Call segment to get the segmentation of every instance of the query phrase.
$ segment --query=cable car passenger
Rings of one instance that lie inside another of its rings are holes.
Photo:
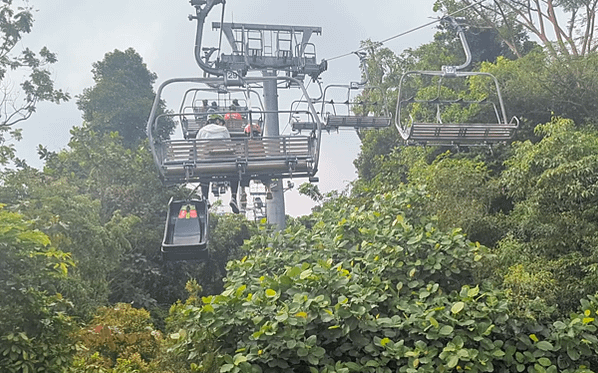
[[[200,139],[230,139],[230,134],[228,130],[225,125],[225,121],[222,115],[216,114],[210,114],[207,121],[207,124],[198,131],[197,138]]]
[[[262,131],[260,126],[259,123],[254,123],[250,124],[247,124],[244,129],[244,132],[247,137],[249,137],[253,134],[253,137],[261,137]]]
[[[197,211],[195,205],[189,204],[185,204],[187,205],[182,205],[178,216],[179,219],[184,219],[197,218],[198,216]]]
[[[243,119],[241,114],[237,112],[233,112],[229,113],[226,113],[224,117],[225,120],[233,119],[236,120],[241,120]]]
[[[222,115],[218,114],[212,114],[208,117],[207,125],[200,129],[197,135],[197,139],[230,139],[230,134],[228,130],[225,126],[226,123]],[[235,214],[239,214],[239,209],[237,201],[237,194],[239,186],[239,179],[227,179],[231,187],[231,196],[230,207]],[[209,195],[209,183],[201,186],[202,194],[207,202]]]
[[[227,120],[232,119],[237,120],[241,120],[243,119],[242,115],[238,112],[239,107],[240,109],[239,103],[237,99],[234,99],[232,103],[229,108],[231,112],[225,114],[224,119]]]

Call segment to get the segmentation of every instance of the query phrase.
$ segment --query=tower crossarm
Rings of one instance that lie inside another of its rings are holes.
[[[237,23],[228,23],[212,22],[212,29],[220,29],[230,45],[232,54],[220,54],[216,66],[222,70],[240,72],[244,75],[248,71],[270,69],[289,72],[294,77],[308,75],[315,79],[328,67],[325,61],[318,63],[316,59],[315,46],[310,40],[312,35],[321,35],[322,31],[321,27],[259,24]]]

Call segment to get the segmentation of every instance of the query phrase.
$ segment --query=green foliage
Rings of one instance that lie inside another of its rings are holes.
[[[515,249],[523,259],[517,263],[523,263],[527,271],[531,271],[530,266],[536,264],[551,272],[554,281],[555,301],[565,312],[574,309],[577,299],[597,291],[595,264],[598,259],[595,248],[598,243],[595,208],[598,196],[596,186],[596,155],[598,151],[598,132],[592,129],[576,129],[570,120],[556,118],[551,122],[537,127],[537,132],[544,137],[538,144],[528,142],[516,143],[514,155],[505,163],[507,167],[501,177],[508,195],[514,199],[514,210],[509,216],[511,239],[519,243]],[[533,295],[543,297],[542,292],[538,291]]]
[[[324,198],[324,196],[320,191],[317,185],[310,183],[302,183],[299,188],[299,193],[306,196],[310,197],[314,202],[322,202]]]
[[[1,372],[14,373],[43,372],[55,372],[64,371],[69,364],[74,352],[74,344],[69,335],[74,326],[68,314],[72,305],[56,292],[66,278],[69,269],[73,264],[69,255],[50,246],[50,241],[48,236],[32,228],[32,223],[24,220],[21,215],[9,212],[1,208],[0,213],[0,275],[0,367]]]
[[[550,305],[556,304],[556,288],[557,284],[548,268],[542,267],[535,265],[528,265],[531,271],[527,271],[523,264],[518,264],[509,267],[503,279],[503,283],[515,315],[521,318],[538,319],[548,319],[551,317],[555,307]],[[540,293],[542,297],[538,297]]]
[[[104,307],[99,309],[96,316],[84,327],[77,333],[80,345],[78,353],[73,364],[73,371],[80,373],[97,373],[101,372],[110,373],[148,373],[160,371],[157,367],[162,337],[160,332],[154,329],[150,321],[150,313],[144,310],[132,308],[129,304],[120,303],[112,307]]]
[[[210,235],[208,244],[209,260],[203,261],[181,261],[157,263],[158,267],[152,268],[148,264],[148,273],[141,272],[135,272],[135,268],[139,268],[140,262],[138,258],[117,277],[127,279],[128,275],[137,279],[138,283],[144,285],[133,289],[128,289],[125,295],[129,297],[136,291],[151,291],[151,295],[156,294],[156,299],[159,305],[166,308],[178,300],[183,299],[188,295],[184,288],[190,280],[197,281],[201,286],[201,295],[216,294],[222,291],[223,285],[223,279],[226,275],[226,263],[232,258],[240,258],[242,254],[239,250],[245,240],[256,234],[257,230],[255,224],[249,221],[243,216],[235,214],[219,215],[211,214],[210,219]]]
[[[442,152],[442,148],[422,147],[403,147],[395,147],[389,154],[377,156],[373,161],[375,162],[375,174],[372,174],[371,178],[358,178],[353,184],[352,192],[354,196],[365,194],[371,197],[379,193],[384,193],[395,190],[398,185],[409,183],[409,175],[410,169],[422,162],[427,163],[433,162],[436,156]],[[364,142],[362,148],[369,147],[369,143]],[[362,155],[365,155],[362,150]]]
[[[247,245],[248,255],[240,260],[230,262],[225,291],[219,295],[203,297],[200,305],[190,304],[172,309],[180,331],[170,336],[179,342],[175,349],[200,371],[213,371],[215,363],[224,372],[291,371],[338,372],[447,371],[451,370],[490,371],[524,370],[571,371],[586,365],[597,347],[595,320],[588,316],[579,316],[551,325],[528,325],[511,319],[505,296],[487,285],[474,285],[476,274],[490,257],[483,247],[466,241],[459,230],[444,231],[437,228],[434,221],[421,214],[425,193],[409,187],[375,197],[370,208],[354,206],[349,200],[328,204],[317,215],[320,220],[310,231],[299,225],[272,237],[256,236]],[[218,352],[204,348],[215,340]],[[593,306],[589,306],[587,314],[594,315]]]
[[[85,89],[82,95],[78,96],[77,105],[83,113],[83,118],[91,129],[102,134],[117,132],[123,137],[125,146],[131,148],[139,145],[140,141],[146,138],[146,132],[147,116],[151,109],[155,95],[152,86],[158,76],[148,70],[140,55],[134,49],[130,48],[123,52],[118,50],[106,54],[103,60],[93,64],[93,76],[95,83],[94,87]],[[161,139],[168,138],[176,123],[168,119],[156,137]],[[164,104],[159,110],[164,110]]]
[[[166,188],[160,182],[149,151],[142,145],[133,149],[124,148],[121,137],[114,133],[101,135],[87,128],[73,128],[70,148],[57,153],[48,153],[45,167],[43,172],[28,168],[4,174],[4,187],[0,192],[0,199],[23,212],[33,219],[37,219],[39,228],[48,233],[60,248],[73,254],[73,258],[79,263],[77,272],[81,280],[79,288],[65,293],[87,314],[107,302],[135,302],[135,306],[153,308],[159,303],[170,304],[182,296],[182,285],[189,278],[185,274],[169,267],[161,267],[159,261],[159,246],[162,236],[167,201],[173,195],[184,197],[180,188]],[[169,281],[173,278],[177,279],[178,288],[175,293],[166,284],[165,278]],[[77,289],[81,294],[76,297],[72,295]],[[197,264],[192,272],[197,272]]]
[[[76,304],[77,314],[84,315],[89,313],[107,302],[109,291],[109,273],[117,268],[123,254],[131,249],[129,238],[138,220],[135,216],[124,217],[119,213],[115,213],[104,222],[101,217],[101,202],[91,198],[66,177],[59,177],[40,172],[34,169],[27,168],[19,171],[4,173],[4,186],[0,191],[0,201],[9,203],[12,209],[17,209],[30,219],[35,219],[35,226],[49,236],[56,247],[71,254],[74,261],[78,263],[68,281],[62,283],[60,290],[65,296]]]
[[[414,122],[436,122],[438,116],[443,123],[463,123],[479,121],[480,122],[486,122],[492,119],[482,120],[478,119],[482,114],[482,110],[484,105],[477,103],[467,105],[461,104],[452,104],[444,106],[441,111],[438,111],[439,105],[422,102],[417,102],[406,106]],[[432,100],[436,99],[453,101],[457,100],[472,101],[483,101],[489,97],[485,92],[477,92],[471,89],[465,91],[467,80],[463,85],[450,87],[440,83],[439,79],[435,78],[425,82],[419,82],[418,86],[424,86],[416,92],[415,98],[419,100]],[[474,79],[468,79],[469,82]]]
[[[188,340],[188,344],[180,344],[179,340],[186,335],[186,331],[181,328],[185,325],[186,319],[180,315],[186,315],[196,307],[201,305],[200,293],[204,290],[195,280],[189,280],[185,287],[188,293],[188,297],[185,302],[178,301],[170,307],[170,316],[166,319],[168,328],[167,331],[169,335],[164,341],[164,351],[167,351],[161,357],[161,366],[166,369],[167,367],[178,373],[189,373],[198,371],[198,367],[196,363],[190,363],[187,358],[189,357],[189,350],[193,350],[194,354],[193,359],[196,356],[202,356],[202,372],[216,373],[220,371],[218,363],[217,353],[218,347],[216,339],[204,329],[204,335],[198,335],[198,340]]]
[[[579,125],[588,122],[592,123],[598,115],[598,107],[594,99],[598,85],[598,75],[595,70],[598,65],[598,55],[592,54],[584,57],[572,58],[560,58],[550,59],[545,52],[538,48],[522,58],[512,61],[505,58],[499,58],[495,64],[483,64],[480,69],[496,76],[501,85],[501,90],[510,114],[524,119],[522,130],[518,131],[518,138],[523,140],[537,138],[532,131],[537,124],[550,121],[552,116],[567,117]]]
[[[357,170],[359,178],[367,181],[372,179],[380,173],[387,155],[396,147],[401,143],[401,138],[395,128],[389,128],[378,131],[367,131],[361,136],[362,144],[360,153],[353,163]]]
[[[409,169],[409,182],[415,185],[424,185],[431,198],[430,202],[427,208],[430,214],[437,216],[441,227],[446,229],[456,226],[461,227],[472,240],[482,242],[486,244],[493,244],[504,235],[504,224],[500,215],[491,215],[494,203],[501,195],[499,184],[493,176],[485,162],[480,159],[472,159],[472,154],[453,154],[446,152],[436,157],[431,163],[421,160],[413,163]]]

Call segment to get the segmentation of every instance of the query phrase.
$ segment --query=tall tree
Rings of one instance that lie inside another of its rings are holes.
[[[552,122],[536,127],[544,139],[535,144],[528,141],[514,144],[514,154],[506,162],[506,169],[501,176],[504,189],[514,202],[514,209],[509,215],[510,237],[500,251],[508,265],[521,264],[531,273],[536,273],[540,270],[549,272],[556,285],[552,291],[557,305],[566,312],[575,307],[580,296],[598,291],[596,270],[598,233],[598,172],[597,168],[598,132],[592,128],[576,129],[570,120],[555,118]],[[535,297],[545,297],[539,291],[529,292]]]
[[[3,0],[0,4],[0,165],[5,165],[11,161],[20,162],[15,157],[15,148],[8,140],[21,140],[20,130],[10,127],[27,119],[35,112],[37,103],[41,101],[48,101],[56,103],[66,101],[70,98],[68,94],[59,89],[55,89],[49,66],[57,62],[56,55],[44,47],[37,53],[28,48],[23,46],[22,37],[32,31],[33,21],[33,9],[25,0],[23,4],[15,5],[12,0]]]
[[[125,145],[130,148],[139,144],[146,136],[146,123],[155,95],[152,87],[157,77],[155,73],[149,71],[141,56],[134,49],[130,48],[123,52],[118,50],[110,53],[106,53],[103,60],[93,64],[93,78],[96,84],[90,88],[86,88],[78,98],[77,103],[78,107],[83,113],[83,118],[89,128],[101,134],[113,132],[117,132],[123,137]],[[168,138],[175,124],[172,120],[168,120],[166,124],[160,128],[161,132],[155,135],[160,138]],[[164,112],[164,104],[160,108]]]

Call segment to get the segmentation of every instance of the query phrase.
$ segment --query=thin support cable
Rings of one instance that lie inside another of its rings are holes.
[[[409,34],[432,25],[441,21],[443,19],[441,18],[416,27],[404,32],[380,41],[381,44],[384,44],[390,41],[395,39]],[[366,47],[363,47],[351,52],[350,52],[331,58],[327,59],[327,61],[331,61],[337,59],[349,56],[355,53],[362,51],[366,49]],[[480,0],[478,1],[447,15],[448,16],[452,16],[468,9],[483,2],[484,0]]]

